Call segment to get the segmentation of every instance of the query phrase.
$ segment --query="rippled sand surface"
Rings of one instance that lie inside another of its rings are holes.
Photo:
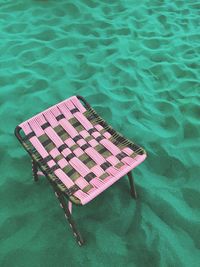
[[[109,266],[200,267],[200,171],[199,167],[200,135],[200,99],[199,95],[200,63],[200,2],[195,0],[153,1],[96,1],[92,0],[74,1],[10,1],[0,0],[0,7],[0,141],[1,159],[0,202],[1,206],[0,225],[0,265],[7,267],[68,266],[72,267],[87,266]],[[111,188],[83,208],[74,208],[74,215],[87,242],[83,249],[77,246],[52,191],[46,180],[42,178],[37,185],[32,181],[30,160],[27,155],[13,135],[13,128],[22,121],[64,99],[76,94],[83,95],[100,114],[119,131],[144,147],[148,153],[148,159],[134,171],[139,197],[136,202],[130,198],[127,177],[121,180]]]

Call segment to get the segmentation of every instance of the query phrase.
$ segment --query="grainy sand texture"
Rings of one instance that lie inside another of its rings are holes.
[[[200,2],[195,0],[151,0],[122,0],[116,1],[94,0],[24,1],[20,0],[10,1],[0,0],[0,198],[0,267],[112,267],[200,267],[200,172],[199,163],[200,141],[200,14]],[[146,149],[149,157],[134,172],[139,198],[136,202],[130,198],[128,180],[126,176],[84,207],[74,207],[73,214],[86,241],[85,247],[78,248],[50,186],[44,177],[36,184],[32,179],[30,159],[13,134],[15,126],[50,106],[74,95],[82,95],[102,117],[120,132]]]

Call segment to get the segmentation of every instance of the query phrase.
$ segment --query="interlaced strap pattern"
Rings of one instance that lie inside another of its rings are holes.
[[[81,204],[85,204],[95,197],[104,190],[144,160],[146,156],[145,152],[140,154],[141,150],[140,146],[131,147],[117,141],[112,133],[102,126],[102,125],[89,110],[85,108],[76,96],[73,96],[68,99],[50,108],[43,112],[20,124],[25,134],[24,141],[29,141],[42,159],[43,164],[47,164],[49,173],[55,174],[57,184],[62,183],[66,189],[65,191],[71,199],[75,198],[79,200]]]

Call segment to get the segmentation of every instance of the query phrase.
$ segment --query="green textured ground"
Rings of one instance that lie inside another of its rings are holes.
[[[1,1],[0,6],[0,153],[0,267],[7,267],[55,267],[103,266],[142,267],[200,267],[200,170],[199,166],[200,136],[200,99],[199,95],[200,59],[199,35],[200,29],[200,2],[195,0],[175,1],[132,1],[87,1]],[[144,147],[148,153],[148,159],[135,170],[135,174],[139,197],[136,203],[128,195],[128,183],[126,177],[120,181],[85,207],[74,209],[74,215],[87,242],[83,248],[79,248],[75,243],[62,212],[47,182],[43,179],[36,185],[32,180],[29,158],[13,135],[13,130],[16,125],[53,104],[77,94],[83,95],[99,113],[104,118],[119,131]]]

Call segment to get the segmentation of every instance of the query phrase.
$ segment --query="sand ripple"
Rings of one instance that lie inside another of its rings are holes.
[[[200,227],[199,219],[200,213],[199,145],[200,127],[199,117],[200,113],[199,82],[200,73],[199,18],[200,3],[196,1],[93,1],[86,0],[80,1],[0,1],[0,49],[1,53],[0,62],[0,118],[1,171],[0,192],[1,199],[0,236],[0,265],[8,267],[35,266],[125,266],[200,267],[200,245],[199,241]],[[127,179],[120,180],[117,185],[84,208],[75,210],[75,215],[87,240],[87,245],[81,250],[77,247],[65,222],[64,217],[46,181],[42,180],[37,186],[31,179],[30,163],[28,158],[13,136],[13,128],[20,122],[55,103],[75,94],[84,95],[102,116],[125,135],[145,147],[148,153],[148,160],[135,171],[136,182],[140,198],[136,203],[129,198]]]

